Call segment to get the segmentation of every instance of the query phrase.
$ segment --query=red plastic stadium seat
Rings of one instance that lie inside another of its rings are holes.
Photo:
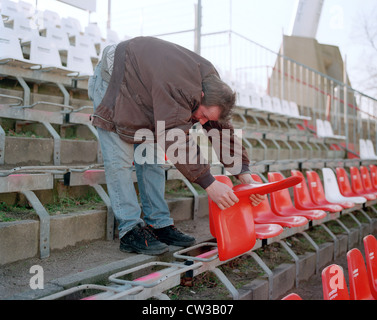
[[[228,209],[222,210],[208,196],[209,206],[209,218],[211,234],[216,238],[218,246],[219,260],[225,261],[245,253],[253,248],[256,241],[256,236],[260,239],[272,238],[283,232],[283,228],[279,225],[275,224],[261,225],[255,228],[253,216],[253,207],[249,198],[252,193],[257,193],[264,194],[283,187],[288,187],[298,183],[302,180],[294,177],[287,178],[278,183],[269,183],[254,185],[241,185],[234,187],[229,177],[223,176],[217,176],[216,179],[222,183],[226,184],[233,189],[234,193],[240,201]]]
[[[363,195],[355,193],[353,190],[345,169],[340,167],[336,169],[337,178],[339,189],[342,195],[346,197],[358,197],[362,196],[368,200],[374,200],[376,196],[372,195],[368,196],[364,194]]]
[[[290,293],[292,294],[289,294],[280,300],[302,300],[302,299],[299,295],[295,293]]]
[[[350,296],[351,300],[374,300],[370,289],[368,277],[363,257],[359,249],[355,248],[347,252],[347,258],[349,278]]]
[[[271,202],[271,208],[277,215],[282,216],[302,216],[310,220],[320,220],[326,217],[326,212],[322,210],[300,210],[294,207],[289,193],[288,189],[282,189],[284,190],[275,191],[270,194]],[[275,172],[268,172],[268,180],[272,182],[274,181],[278,181],[284,178],[281,173]]]
[[[266,224],[261,224],[255,223],[254,227],[255,229],[256,238],[259,239],[267,239],[275,237],[281,234],[284,230],[282,226],[278,224],[274,224],[270,223]]]
[[[218,247],[219,260],[225,261],[245,253],[253,248],[256,241],[256,237],[253,217],[250,208],[251,204],[241,201],[228,209],[222,210],[208,196],[209,206],[209,217],[211,234],[216,238]],[[215,178],[221,182],[225,183],[230,186],[233,186],[229,178],[224,176],[219,176]]]
[[[356,170],[350,170],[352,182],[352,184],[348,178],[346,170],[343,168],[336,168],[336,174],[338,182],[340,192],[346,197],[363,197],[368,200],[375,200],[376,196],[373,194],[366,193],[364,189],[362,184],[359,170],[355,171]],[[350,169],[355,168],[354,166]]]
[[[342,211],[343,207],[339,205],[335,204],[319,205],[315,204],[312,199],[307,185],[304,176],[301,171],[295,170],[291,170],[292,176],[297,176],[303,179],[301,183],[294,186],[294,199],[295,207],[302,210],[311,209],[315,209],[327,211],[333,213]]]
[[[254,222],[257,224],[263,224],[270,223],[277,224],[283,227],[289,227],[287,228],[303,226],[307,224],[308,220],[304,217],[299,216],[285,217],[276,215],[271,209],[267,196],[266,199],[259,204],[253,211]],[[253,179],[258,182],[262,182],[261,178],[258,175],[252,174]]]
[[[375,189],[377,190],[377,166],[375,165],[369,165],[369,167],[371,174],[371,181],[374,188]]]
[[[368,278],[371,292],[375,300],[376,299],[377,301],[377,242],[376,238],[372,235],[367,235],[369,236],[364,237],[363,241],[365,250],[365,255],[367,270]]]
[[[335,264],[333,264],[323,269],[322,274],[322,280],[323,296],[324,300],[350,300],[346,282],[344,275],[343,269],[339,266]]]
[[[367,193],[371,193],[375,194],[377,193],[377,189],[375,189],[372,183],[372,181],[368,168],[364,166],[360,166],[360,172],[361,178],[364,188]]]
[[[377,195],[375,191],[370,192],[366,191],[364,186],[360,172],[358,168],[356,167],[351,167],[350,170],[351,180],[352,190],[356,193],[363,196],[367,197],[367,199],[370,198],[370,200],[374,200],[377,199]]]
[[[324,190],[323,185],[317,172],[313,171],[308,171],[306,172],[308,183],[309,191],[312,199],[315,204],[320,205],[324,205],[335,204],[328,201],[327,201]],[[348,201],[344,201],[346,202],[335,203],[341,206],[345,209],[351,208],[355,206],[355,203]]]
[[[261,239],[273,238],[281,234],[284,230],[282,226],[271,222],[255,223],[254,219],[254,230],[256,238]],[[242,207],[246,210],[248,209],[251,215],[254,216],[254,213],[258,211],[258,207],[254,207],[252,206],[248,196],[244,198],[244,196],[240,197],[236,190],[240,189],[241,191],[242,186],[239,188],[233,188],[233,184],[228,176],[216,176],[215,179],[223,183],[224,183],[235,190],[235,194],[239,197],[240,202],[238,203],[243,203]],[[216,238],[216,233],[212,214],[210,212],[210,226],[211,234]],[[212,213],[214,203],[210,201],[210,209]],[[236,204],[234,210],[237,210],[238,204]],[[229,211],[232,207],[225,210],[224,211],[228,210]]]
[[[215,205],[217,208],[217,206],[208,196],[209,210],[209,219],[210,231],[212,235],[212,236],[216,238],[216,235],[214,227],[213,218],[212,209]],[[233,187],[233,184],[231,180],[228,176],[222,175],[215,176],[215,178],[218,181],[223,183],[227,185],[231,188]]]

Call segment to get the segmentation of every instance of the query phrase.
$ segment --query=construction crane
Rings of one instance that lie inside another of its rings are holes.
[[[310,38],[315,38],[317,31],[324,1],[325,0],[297,0],[297,6],[295,18],[292,29],[291,35],[294,36]]]

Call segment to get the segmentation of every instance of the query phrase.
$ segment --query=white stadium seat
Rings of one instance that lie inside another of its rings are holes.
[[[18,38],[13,31],[7,28],[0,28],[0,64],[7,64],[16,66],[20,66],[26,68],[35,67],[37,64],[23,57],[21,46]]]
[[[330,122],[326,120],[324,120],[323,123],[324,123],[325,133],[327,137],[330,137],[334,139],[345,140],[346,138],[345,136],[337,135],[334,134],[332,127]]]
[[[370,160],[371,159],[377,159],[377,154],[376,156],[375,151],[372,140],[366,139],[366,144]]]
[[[88,77],[93,75],[94,72],[93,67],[90,56],[88,54],[84,49],[75,47],[74,46],[70,46],[67,56],[67,68],[71,70],[77,70],[78,72],[77,77],[84,78]]]
[[[63,67],[59,53],[58,49],[51,42],[49,38],[45,37],[38,36],[31,39],[30,44],[30,60],[39,64],[42,70],[47,71],[62,73],[67,75],[72,73],[76,70],[71,70],[67,68]]]
[[[347,201],[349,201],[360,204],[366,202],[366,199],[363,197],[344,197],[340,192],[336,176],[333,170],[329,168],[322,168],[323,177],[323,181],[325,192],[325,194],[326,200],[332,203],[339,203]]]

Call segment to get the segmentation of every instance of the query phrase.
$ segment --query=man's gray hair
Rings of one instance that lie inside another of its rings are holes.
[[[204,95],[202,99],[201,104],[208,107],[213,106],[219,106],[221,109],[220,122],[226,122],[230,120],[232,113],[236,100],[236,96],[235,92],[231,89],[229,85],[222,81],[219,76],[215,74],[212,74],[206,77],[205,77],[202,83],[202,88]]]

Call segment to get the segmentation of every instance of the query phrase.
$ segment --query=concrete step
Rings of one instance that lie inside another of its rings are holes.
[[[5,136],[4,164],[7,168],[20,166],[47,165],[54,165],[54,140],[51,138],[37,138],[13,137]],[[85,165],[97,163],[97,152],[98,142],[93,140],[92,141],[78,140],[61,140],[60,156],[60,165]]]
[[[51,216],[50,225],[50,251],[59,250],[85,242],[99,240],[104,240],[106,237],[106,221],[107,211],[105,207],[101,207],[96,210],[82,211],[77,210],[76,212]],[[39,255],[39,228],[40,224],[38,220],[22,220],[14,222],[0,222],[0,266],[18,261],[40,256]],[[194,201],[192,197],[181,197],[167,200],[171,215],[175,222],[187,221],[193,219],[193,209]],[[208,217],[208,204],[206,196],[200,196],[199,201],[199,210],[195,218],[199,218]],[[118,236],[116,230],[115,237]]]

